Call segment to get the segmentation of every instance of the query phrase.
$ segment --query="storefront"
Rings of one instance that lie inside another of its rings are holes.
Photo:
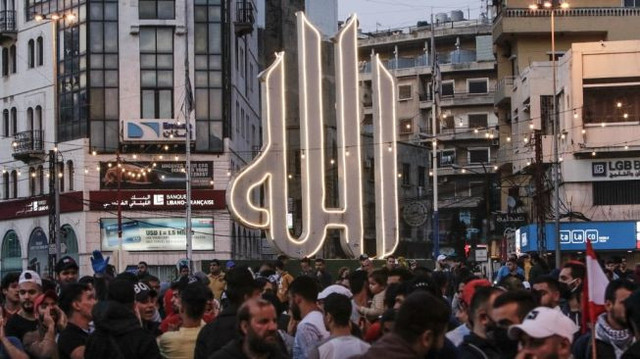
[[[590,241],[595,251],[607,252],[614,254],[630,253],[640,249],[640,221],[614,221],[610,222],[560,222],[560,246],[562,253],[577,252],[582,252],[586,250],[586,241]],[[520,227],[516,232],[516,248],[518,252],[531,252],[538,251],[537,228],[536,224]],[[556,239],[554,223],[547,223],[545,227],[546,249],[550,252],[554,251]]]

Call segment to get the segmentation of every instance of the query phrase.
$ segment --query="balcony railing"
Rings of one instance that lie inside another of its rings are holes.
[[[632,16],[640,16],[640,8],[625,8],[621,7],[609,8],[597,7],[599,8],[575,8],[555,10],[555,17],[590,17],[613,16],[617,17]],[[551,10],[542,9],[533,11],[529,9],[504,9],[495,19],[496,22],[502,16],[512,18],[533,18],[538,17],[549,18]]]
[[[510,99],[512,95],[515,77],[513,76],[507,76],[502,79],[497,83],[495,93],[494,99],[494,103],[498,105],[504,101]]]
[[[9,32],[14,33],[16,32],[15,11],[13,10],[4,10],[0,12],[0,32],[2,33]]]
[[[44,136],[44,130],[30,130],[17,133],[14,135],[13,152],[13,156],[16,158],[21,159],[24,157],[29,157],[33,155],[37,155],[44,154],[43,140]]]
[[[238,0],[236,3],[236,18],[234,24],[235,32],[237,36],[242,36],[251,33],[255,22],[254,9],[253,3],[249,0]]]

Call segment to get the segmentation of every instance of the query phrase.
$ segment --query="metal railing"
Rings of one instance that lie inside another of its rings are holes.
[[[236,22],[241,23],[255,24],[254,10],[253,3],[247,0],[241,0],[236,2]]]
[[[624,7],[606,8],[601,7],[599,8],[579,8],[561,9],[555,10],[555,17],[590,17],[613,16],[617,17],[632,16],[640,16],[640,8],[622,8]],[[504,9],[495,19],[496,22],[500,17],[517,18],[534,18],[539,17],[546,18],[550,17],[551,10],[542,9],[533,11],[529,9],[520,9]]]
[[[39,152],[43,152],[44,150],[43,144],[44,132],[43,130],[29,130],[14,134],[14,140],[13,153],[18,155],[21,154]]]
[[[16,14],[15,10],[4,10],[0,12],[0,32],[16,32],[16,24],[15,17],[16,19]]]

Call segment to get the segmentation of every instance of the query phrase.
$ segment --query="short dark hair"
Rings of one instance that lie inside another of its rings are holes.
[[[15,282],[17,283],[19,281],[20,273],[14,273],[7,273],[2,279],[1,284],[1,288],[2,290],[7,289],[9,288],[11,284]]]
[[[160,282],[160,279],[157,277],[152,275],[148,275],[143,278],[143,282],[147,283],[152,282]]]
[[[350,273],[349,278],[349,283],[353,294],[360,293],[367,283],[368,275],[366,271],[361,270],[357,270]]]
[[[141,265],[141,264],[145,266],[146,267],[148,267],[148,265],[146,261],[141,261],[137,264],[140,265]]]
[[[225,280],[227,285],[225,291],[229,299],[233,304],[240,305],[244,300],[245,296],[250,295],[256,288],[255,281],[250,271],[244,266],[236,266],[228,271],[225,275]]]
[[[89,275],[81,277],[78,281],[78,283],[87,284],[95,285],[95,278],[92,276],[87,276]]]
[[[315,258],[315,263],[323,263],[324,265],[325,261],[323,258],[322,258]]]
[[[89,291],[91,290],[87,284],[77,283],[71,283],[66,285],[62,286],[60,296],[58,300],[58,304],[60,308],[67,316],[71,316],[73,312],[73,308],[72,304],[73,302],[81,300],[82,295],[85,291]]]
[[[219,266],[220,266],[220,261],[218,259],[214,259],[210,261],[209,265],[215,264]]]
[[[575,261],[571,261],[564,264],[562,268],[568,268],[570,269],[572,278],[577,278],[584,279],[586,273],[586,269],[584,264],[580,262]]]
[[[620,289],[626,289],[631,292],[635,291],[637,289],[637,285],[627,280],[621,279],[616,279],[609,282],[605,290],[605,300],[607,300],[615,303],[616,299],[616,292]]]
[[[413,274],[408,270],[404,268],[400,267],[389,270],[387,273],[387,277],[397,276],[400,277],[400,281],[403,282],[409,280],[413,277]]]
[[[402,285],[401,283],[391,283],[393,284],[388,285],[385,292],[384,301],[384,307],[387,308],[393,308],[394,306],[396,297],[399,293],[399,291]],[[403,294],[405,293],[400,293]]]
[[[532,285],[539,284],[547,284],[550,290],[557,292],[559,293],[560,289],[559,281],[555,278],[549,275],[541,275],[543,276],[539,276],[533,281]]]
[[[450,308],[444,300],[424,291],[418,291],[408,296],[405,300],[397,313],[393,332],[397,334],[410,344],[414,344],[419,337],[427,330],[432,330],[437,337],[446,330],[447,325],[450,315]]]
[[[196,283],[188,284],[185,288],[180,291],[180,295],[181,305],[188,317],[192,319],[201,319],[204,314],[207,300],[207,289],[205,285],[197,282]]]
[[[395,260],[397,258],[393,255],[390,255],[386,257],[386,260],[390,259],[390,258]]]
[[[374,270],[368,277],[372,279],[373,279],[373,281],[382,286],[386,286],[387,280],[387,272],[383,270],[379,269],[378,270]]]
[[[474,318],[477,313],[482,307],[486,307],[492,295],[503,292],[500,288],[494,287],[484,286],[480,286],[475,289],[469,308],[469,322],[473,323]]]
[[[277,269],[284,270],[285,264],[280,260],[276,260],[278,261],[275,261],[274,267]]]
[[[298,295],[307,301],[311,302],[315,302],[317,300],[318,292],[319,292],[318,283],[315,278],[307,276],[300,276],[291,283],[289,287],[289,293],[292,295]]]
[[[301,259],[300,262],[301,263],[305,263],[310,264],[311,261],[310,260],[308,257],[305,257]]]
[[[352,309],[351,300],[345,295],[336,293],[332,293],[324,299],[324,312],[331,315],[334,321],[337,325],[341,327],[345,327],[349,325],[350,319],[352,313]]]
[[[511,303],[517,303],[518,307],[517,314],[521,321],[522,321],[529,312],[538,306],[538,304],[533,294],[528,291],[524,290],[513,290],[505,292],[497,297],[493,304],[493,308],[498,308]]]

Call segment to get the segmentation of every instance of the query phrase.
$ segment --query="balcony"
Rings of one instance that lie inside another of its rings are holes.
[[[41,159],[44,154],[44,148],[43,144],[44,134],[44,130],[31,130],[17,133],[14,135],[13,150],[12,154],[15,159],[20,160],[26,163],[34,159]]]
[[[607,39],[613,40],[629,38],[629,30],[635,28],[640,16],[640,8],[607,7],[573,8],[563,10],[556,10],[556,33],[608,34]],[[550,10],[533,10],[522,8],[503,9],[494,20],[493,33],[494,43],[508,40],[509,35],[524,33],[531,34],[535,33],[546,34],[550,33]],[[616,27],[612,27],[612,23],[616,23]]]
[[[15,40],[17,36],[16,25],[15,16],[16,18],[16,12],[12,10],[5,10],[0,12],[0,44],[5,44],[11,42]]]
[[[456,92],[452,95],[442,96],[439,103],[441,107],[471,106],[486,105],[494,105],[494,94],[493,90],[488,92],[484,93]]]
[[[507,76],[499,81],[496,88],[494,95],[494,105],[498,106],[509,103],[513,92],[514,85],[514,81],[515,77],[511,76]]]
[[[241,0],[236,2],[236,18],[234,22],[235,35],[239,37],[252,33],[255,21],[254,12],[254,7],[252,2],[247,0]]]

